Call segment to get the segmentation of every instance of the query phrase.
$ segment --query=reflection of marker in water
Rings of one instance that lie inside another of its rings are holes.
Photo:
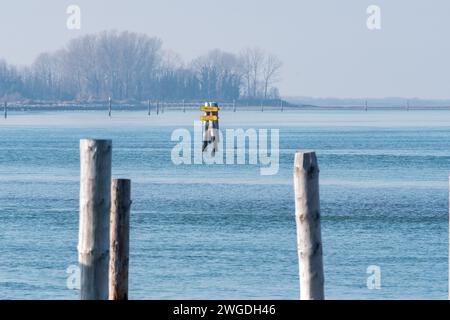
[[[111,105],[111,97],[108,98],[109,102],[109,117],[111,117],[111,108],[112,110]]]

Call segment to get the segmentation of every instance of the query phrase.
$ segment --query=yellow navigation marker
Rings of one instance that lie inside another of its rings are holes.
[[[201,116],[200,119],[202,121],[217,121],[218,119],[218,117],[216,116]]]
[[[215,107],[201,106],[200,109],[201,111],[210,112],[216,112],[220,110],[220,108],[219,107]]]

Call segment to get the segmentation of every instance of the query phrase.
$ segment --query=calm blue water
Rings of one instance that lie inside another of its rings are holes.
[[[260,176],[258,165],[230,165],[222,166],[194,165],[176,166],[171,163],[170,152],[175,143],[170,141],[172,130],[183,127],[191,130],[196,113],[170,116],[170,112],[155,120],[136,113],[115,114],[113,120],[104,119],[104,113],[11,114],[9,119],[0,121],[0,299],[77,299],[78,291],[67,288],[67,267],[77,263],[79,168],[79,139],[87,136],[113,139],[113,176],[132,178],[133,205],[131,222],[130,299],[199,298],[233,299],[246,298],[295,299],[299,296],[292,179],[293,156],[296,149],[313,149],[317,152],[320,168],[322,217],[326,294],[327,298],[386,299],[413,298],[446,299],[448,286],[448,172],[450,168],[450,123],[445,122],[450,116],[449,111],[410,112],[408,118],[395,111],[374,112],[375,123],[370,116],[356,111],[261,114],[224,115],[222,127],[238,125],[246,120],[255,128],[259,117],[265,128],[280,128],[280,172],[274,176]],[[366,268],[374,264],[381,268],[381,290],[368,290]],[[341,122],[344,115],[353,122]]]

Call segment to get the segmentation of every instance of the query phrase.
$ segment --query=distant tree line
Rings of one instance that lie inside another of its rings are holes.
[[[0,60],[0,97],[13,99],[52,100],[81,100],[86,101],[103,100],[109,97],[118,100],[136,100],[140,101],[148,99],[175,100],[189,100],[208,99],[212,100],[257,99],[276,99],[280,96],[275,85],[279,80],[279,74],[282,63],[275,55],[269,54],[258,48],[248,48],[237,54],[225,52],[218,49],[213,50],[189,63],[184,63],[178,54],[163,49],[161,39],[131,32],[106,31],[101,33],[83,36],[70,41],[65,48],[55,52],[40,54],[31,66],[19,68]]]

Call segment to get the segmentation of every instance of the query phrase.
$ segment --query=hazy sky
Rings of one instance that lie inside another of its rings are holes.
[[[113,0],[2,0],[0,7],[0,57],[14,64],[29,64],[41,51],[50,51],[63,47],[69,39],[84,34],[110,29],[137,31],[160,37],[164,42],[164,48],[176,51],[187,61],[214,48],[235,52],[249,46],[258,46],[279,56],[284,63],[280,85],[281,95],[327,97],[386,97],[393,96],[431,98],[450,98],[450,0],[444,0],[277,0]],[[68,30],[66,26],[66,7],[71,4],[79,5],[81,9],[81,31]],[[367,7],[373,4],[381,7],[381,30],[371,31],[366,27]]]

